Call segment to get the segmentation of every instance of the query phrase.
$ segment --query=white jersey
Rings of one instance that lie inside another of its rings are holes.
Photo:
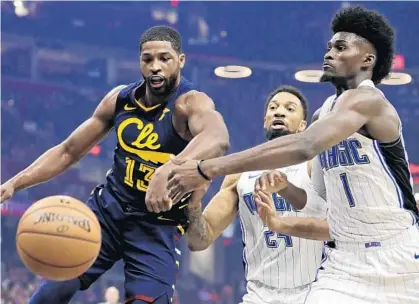
[[[324,186],[326,191],[329,210],[327,217],[331,232],[331,236],[338,241],[373,242],[369,245],[374,246],[373,241],[384,240],[405,230],[416,223],[415,201],[413,194],[413,185],[402,135],[400,130],[400,136],[391,143],[382,143],[356,133],[337,145],[319,154],[316,158],[313,165],[313,181],[317,189],[318,183],[314,180],[318,175],[324,174]],[[336,97],[332,96],[325,101],[320,113],[320,119],[332,110]],[[365,80],[360,85],[375,87],[372,81]]]
[[[254,171],[241,174],[237,187],[239,198],[239,213],[244,245],[243,257],[245,264],[246,277],[247,281],[259,282],[267,286],[271,286],[275,288],[294,288],[311,283],[315,278],[316,271],[321,262],[323,242],[292,237],[272,232],[263,224],[257,213],[257,207],[252,194],[254,190],[256,178],[261,175],[264,171]],[[278,215],[301,217],[314,216],[326,219],[326,209],[325,202],[318,209],[318,214],[310,214],[295,211],[287,201],[275,193],[273,197]],[[304,189],[311,188],[311,183],[307,171],[307,163],[280,169],[287,175],[289,181],[295,185]]]

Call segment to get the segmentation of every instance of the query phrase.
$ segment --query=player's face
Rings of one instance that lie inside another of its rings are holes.
[[[339,81],[355,78],[360,72],[373,64],[375,56],[369,52],[368,46],[368,42],[362,38],[352,33],[342,32],[337,32],[327,44],[327,52],[324,57],[323,68],[324,73],[320,81],[325,82],[329,81],[335,83],[339,83]]]
[[[304,110],[300,101],[299,98],[292,94],[287,92],[280,92],[271,99],[268,105],[264,121],[264,127],[268,141],[278,137],[303,131],[306,127],[306,122],[304,119]]]
[[[140,61],[141,71],[148,87],[153,95],[163,96],[169,94],[173,89],[175,87],[176,83],[180,76],[180,71],[183,67],[185,63],[185,54],[178,54],[173,48],[171,43],[166,41],[150,41],[143,44],[140,56]]]

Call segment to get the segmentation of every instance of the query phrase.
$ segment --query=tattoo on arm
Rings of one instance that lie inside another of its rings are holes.
[[[232,176],[227,176],[224,180],[220,190],[211,200],[203,211],[200,203],[196,204],[190,204],[188,209],[190,225],[188,231],[188,241],[189,249],[193,251],[198,251],[203,250],[212,244],[233,221],[238,211],[238,206],[237,183],[240,175],[234,175]]]
[[[202,250],[208,247],[212,242],[212,237],[211,228],[205,218],[202,211],[201,205],[194,207],[190,207],[188,210],[188,217],[190,222],[190,226],[188,230],[188,245],[191,250]]]

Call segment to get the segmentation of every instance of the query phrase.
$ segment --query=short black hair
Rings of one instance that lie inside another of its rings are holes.
[[[143,44],[150,41],[166,41],[170,42],[174,50],[178,53],[182,53],[182,42],[181,37],[179,33],[176,29],[168,26],[154,26],[145,31],[141,37],[140,42],[140,52]]]
[[[287,85],[283,85],[278,88],[269,94],[265,104],[264,110],[265,116],[270,102],[275,95],[282,92],[286,92],[294,95],[299,99],[303,109],[304,120],[306,120],[308,115],[308,101],[304,94],[298,89],[295,87]]]
[[[331,24],[331,28],[334,34],[338,32],[347,32],[355,34],[369,41],[374,47],[377,54],[376,63],[373,70],[372,81],[376,84],[378,84],[390,73],[392,66],[394,54],[394,46],[395,34],[393,29],[386,18],[384,16],[373,10],[369,10],[361,6],[355,6],[342,9],[334,16]]]

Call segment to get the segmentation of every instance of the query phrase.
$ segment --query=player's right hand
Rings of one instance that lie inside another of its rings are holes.
[[[255,184],[255,191],[260,190],[271,193],[278,192],[284,189],[288,186],[288,183],[287,176],[283,173],[279,171],[275,170],[271,170],[262,174],[256,181]]]
[[[146,192],[145,203],[148,211],[151,212],[157,213],[169,211],[172,207],[172,200],[168,197],[166,187],[167,189],[167,177],[170,171],[170,163],[166,163],[166,164],[157,169],[154,174],[150,182]]]
[[[10,181],[9,181],[4,184],[0,186],[1,196],[0,203],[2,203],[12,197],[15,191],[15,188],[12,182]]]
[[[256,202],[259,216],[264,224],[272,231],[279,232],[280,221],[276,213],[273,200],[272,195],[260,190],[256,190],[254,194],[255,202]]]

